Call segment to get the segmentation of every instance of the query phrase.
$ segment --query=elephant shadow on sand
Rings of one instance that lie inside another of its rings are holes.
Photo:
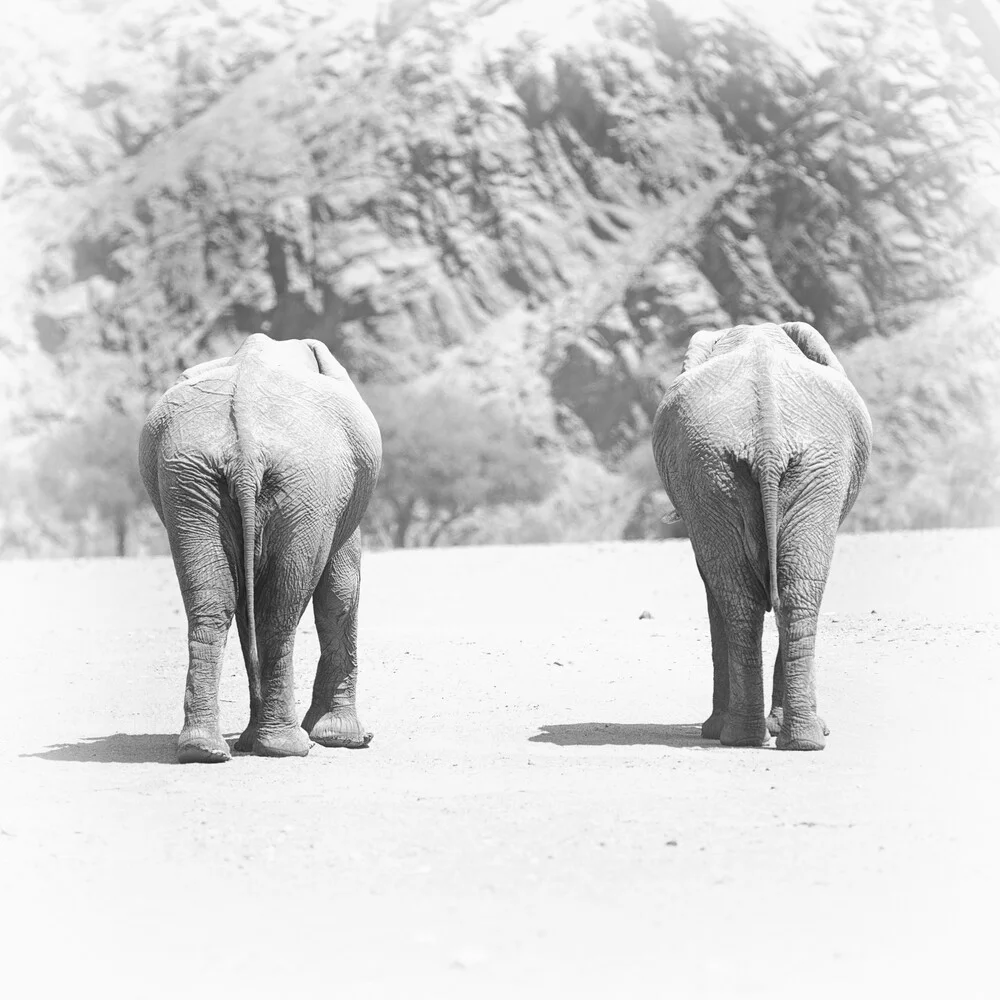
[[[177,734],[130,734],[118,733],[103,737],[86,738],[76,742],[56,744],[42,751],[21,756],[61,762],[136,764],[150,763],[171,764],[176,763]],[[239,733],[227,734],[225,738],[231,747],[239,737]]]
[[[585,722],[581,723],[544,725],[539,733],[529,738],[530,742],[555,744],[561,746],[639,745],[660,745],[682,748],[698,746],[712,746],[711,742],[701,737],[701,724],[667,724]]]
[[[703,739],[700,724],[667,724],[584,722],[580,723],[545,725],[528,741],[568,746],[633,745],[660,745],[681,748],[699,746],[710,747],[714,742]],[[176,764],[177,734],[133,734],[117,733],[108,736],[87,738],[75,742],[59,743],[37,752],[21,756],[61,762],[131,764]],[[239,737],[239,733],[228,733],[224,737],[231,748]]]

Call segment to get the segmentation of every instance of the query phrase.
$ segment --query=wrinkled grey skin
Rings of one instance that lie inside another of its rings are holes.
[[[814,648],[818,616],[839,525],[850,510],[863,483],[871,450],[872,433],[869,413],[823,336],[806,323],[736,327],[716,332],[699,331],[690,342],[681,375],[671,384],[654,418],[653,453],[669,497],[686,524],[707,594],[714,668],[713,711],[702,728],[702,736],[736,746],[762,745],[771,731],[779,749],[822,750],[828,730],[817,715]],[[773,607],[779,634],[771,714],[765,721],[761,653],[763,616]]]
[[[228,629],[235,613],[249,681],[250,719],[235,748],[269,756],[306,755],[313,741],[328,746],[364,747],[370,739],[356,715],[357,629],[361,554],[359,524],[377,480],[382,455],[378,425],[346,373],[326,347],[316,340],[278,342],[254,333],[233,356],[189,368],[154,406],[140,437],[139,464],[145,487],[167,531],[188,621],[189,666],[177,754],[180,762],[220,762],[231,756],[219,728],[218,684]],[[295,630],[311,597],[321,652],[310,707],[300,727],[295,712],[292,659]]]

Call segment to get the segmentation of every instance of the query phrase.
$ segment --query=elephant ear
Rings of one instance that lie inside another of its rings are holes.
[[[316,361],[317,367],[320,374],[330,377],[349,380],[349,376],[345,369],[328,348],[319,340],[307,338],[303,341],[311,350]]]
[[[726,330],[715,331],[705,330],[698,330],[690,339],[682,367],[682,373],[687,371],[701,364],[709,358],[717,340],[729,331]]]
[[[224,367],[232,363],[232,356],[216,359],[198,364],[184,370],[178,378],[177,383],[181,382],[190,381],[214,369]]]
[[[782,324],[782,328],[803,354],[815,362],[830,367],[842,375],[846,374],[844,369],[825,339],[815,328],[805,322],[791,322]]]

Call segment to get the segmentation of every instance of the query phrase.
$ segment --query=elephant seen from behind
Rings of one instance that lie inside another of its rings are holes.
[[[276,341],[254,333],[234,355],[189,368],[156,404],[144,424],[139,443],[139,466],[145,486],[167,533],[187,617],[189,662],[184,703],[184,722],[176,750],[179,762],[221,762],[231,757],[219,725],[219,683],[228,629],[235,614],[251,692],[249,721],[235,748],[268,756],[306,755],[312,745],[360,747],[372,739],[358,721],[355,702],[361,545],[359,525],[380,472],[381,442],[378,425],[343,368],[321,341],[309,340]],[[294,700],[292,659],[295,631],[311,598],[321,651],[310,708],[300,726]]]
[[[695,333],[690,342],[681,373],[668,388],[654,419],[652,440],[655,462],[671,502],[686,524],[707,595],[714,673],[713,708],[701,734],[731,746],[759,746],[776,734],[778,749],[820,750],[828,733],[817,712],[814,648],[818,617],[839,526],[852,507],[864,479],[873,442],[869,413],[825,339],[807,323],[764,324]],[[774,609],[779,637],[770,716],[765,720],[761,652],[764,613]]]

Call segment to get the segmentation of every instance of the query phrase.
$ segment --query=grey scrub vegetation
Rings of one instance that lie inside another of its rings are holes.
[[[655,416],[652,441],[655,461],[669,498],[686,524],[707,594],[714,672],[713,710],[701,733],[726,745],[760,745],[773,733],[779,749],[823,749],[827,730],[817,713],[814,650],[817,621],[839,525],[850,511],[863,482],[872,446],[872,425],[867,410],[823,336],[806,323],[766,324],[695,333],[690,342],[681,373],[668,388]],[[763,617],[773,608],[779,632],[771,714],[765,721],[761,651]]]
[[[231,356],[189,368],[156,404],[143,426],[139,447],[141,477],[168,535],[188,621],[189,666],[177,755],[181,762],[223,762],[231,755],[219,727],[218,686],[227,634],[235,613],[249,682],[250,720],[235,749],[270,756],[306,755],[313,741],[326,746],[364,747],[371,738],[358,721],[355,700],[357,669],[357,616],[360,586],[360,522],[378,477],[382,446],[377,423],[340,364],[320,341],[311,340],[276,341],[255,333]],[[310,707],[300,727],[296,714],[292,670],[294,632],[311,597],[321,651]]]

